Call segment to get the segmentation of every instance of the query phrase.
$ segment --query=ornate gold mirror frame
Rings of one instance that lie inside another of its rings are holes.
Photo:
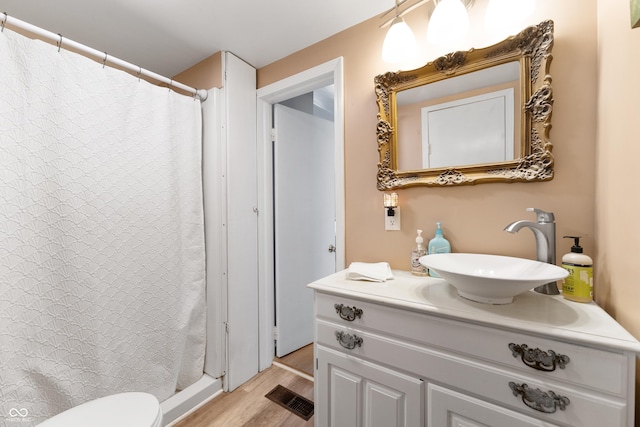
[[[441,57],[418,69],[409,71],[390,72],[374,77],[378,108],[377,138],[379,157],[377,180],[377,189],[384,190],[416,186],[440,186],[467,185],[489,182],[530,182],[551,180],[554,174],[552,148],[549,138],[553,100],[549,70],[552,57],[551,52],[553,44],[553,21],[549,20],[525,29],[520,33],[490,47],[454,52]],[[499,163],[412,170],[398,170],[398,145],[396,100],[398,92],[517,60],[520,65],[520,97],[522,101],[520,123],[519,131],[521,143],[521,156],[513,160]]]

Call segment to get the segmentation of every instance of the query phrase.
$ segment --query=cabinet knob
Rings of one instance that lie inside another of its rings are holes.
[[[354,334],[355,335],[348,334],[342,331],[336,331],[335,334],[337,340],[342,347],[351,350],[362,345],[363,339]]]
[[[537,411],[549,414],[554,413],[559,409],[564,410],[570,403],[569,397],[558,395],[552,391],[544,392],[538,388],[534,389],[530,388],[526,383],[518,384],[514,382],[508,382],[514,396],[521,395],[522,400],[525,405]]]
[[[356,307],[345,306],[342,304],[334,304],[334,307],[340,318],[347,321],[354,321],[356,317],[361,319],[363,312],[363,310]]]
[[[552,350],[544,351],[538,348],[532,349],[525,344],[518,345],[514,343],[510,343],[508,346],[514,358],[520,356],[523,363],[530,367],[541,371],[550,372],[555,370],[557,368],[564,369],[566,365],[570,362],[570,358],[566,355],[558,354]]]

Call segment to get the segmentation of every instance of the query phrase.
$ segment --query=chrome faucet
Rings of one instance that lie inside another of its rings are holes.
[[[555,217],[553,213],[534,208],[525,209],[530,212],[535,212],[537,217],[537,222],[522,220],[516,221],[508,225],[504,230],[510,233],[515,233],[524,227],[528,228],[533,232],[536,242],[537,260],[555,265],[556,261]],[[558,295],[559,291],[555,281],[533,288],[537,292],[552,295]]]

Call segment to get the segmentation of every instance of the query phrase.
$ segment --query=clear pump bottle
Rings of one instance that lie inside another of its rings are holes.
[[[427,276],[428,272],[426,267],[420,263],[419,258],[427,254],[426,248],[423,245],[422,230],[417,230],[417,236],[415,240],[416,244],[411,254],[411,273],[415,275],[422,276]]]

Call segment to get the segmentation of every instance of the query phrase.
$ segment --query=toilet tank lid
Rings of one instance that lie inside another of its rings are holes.
[[[88,426],[97,427],[154,427],[159,426],[162,415],[159,402],[156,397],[148,393],[138,392],[126,392],[107,396],[87,402],[63,412],[38,425],[38,427],[84,427]]]

